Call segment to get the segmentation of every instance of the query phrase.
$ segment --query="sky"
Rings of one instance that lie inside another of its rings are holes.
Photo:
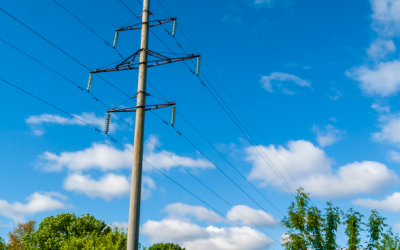
[[[309,193],[313,204],[323,210],[328,201],[346,211],[353,208],[368,217],[372,209],[377,209],[395,231],[400,231],[400,194],[399,190],[400,138],[400,104],[397,100],[400,89],[400,60],[396,49],[400,41],[400,0],[378,0],[328,1],[306,0],[160,1],[170,14],[165,12],[159,1],[152,0],[150,9],[154,19],[164,19],[170,15],[178,18],[178,28],[175,39],[170,35],[172,23],[151,28],[149,50],[172,57],[201,53],[201,77],[193,75],[195,60],[154,67],[148,70],[147,104],[162,104],[167,100],[176,102],[177,115],[174,127],[169,126],[171,108],[165,108],[146,113],[140,239],[143,245],[148,246],[157,242],[175,242],[189,249],[284,249],[279,245],[286,230],[278,225],[294,198],[292,192],[301,186]],[[94,76],[90,93],[86,89],[90,70],[101,68],[131,55],[140,49],[140,30],[120,32],[116,51],[111,47],[116,29],[139,22],[121,1],[137,16],[143,9],[138,1],[124,0],[80,1],[48,0],[38,1],[2,1],[0,10],[1,32],[0,49],[1,53],[0,98],[2,117],[0,125],[0,191],[0,237],[7,238],[7,234],[18,223],[67,212],[79,215],[88,213],[110,224],[127,227],[133,141],[134,113],[112,114],[109,134],[116,142],[81,121],[103,131],[108,108],[135,106],[135,99],[128,99],[136,94],[138,76],[136,70],[102,73]],[[48,105],[5,82],[19,87],[58,108]],[[340,226],[338,244],[345,246],[344,229]]]

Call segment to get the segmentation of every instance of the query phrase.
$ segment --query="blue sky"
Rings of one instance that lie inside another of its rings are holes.
[[[179,29],[175,37],[187,53],[202,53],[202,78],[208,88],[214,89],[246,129],[243,134],[210,93],[182,62],[149,69],[149,94],[148,103],[158,104],[160,95],[177,103],[178,114],[175,127],[184,137],[151,113],[146,113],[146,160],[216,209],[236,225],[145,164],[141,221],[141,241],[146,245],[161,241],[172,241],[192,249],[282,249],[277,242],[286,231],[274,222],[281,220],[293,198],[271,168],[275,168],[294,190],[302,185],[311,195],[313,203],[322,209],[329,200],[346,212],[351,206],[367,216],[373,208],[389,219],[386,223],[400,231],[400,224],[396,214],[400,212],[399,174],[400,154],[400,107],[397,97],[400,87],[400,62],[396,47],[399,43],[400,27],[400,0],[370,0],[338,1],[292,0],[176,1],[166,2],[161,0],[195,48],[185,38]],[[126,124],[113,115],[110,134],[126,147],[121,146],[61,112],[2,82],[0,86],[2,113],[0,153],[1,159],[0,192],[0,236],[4,238],[17,223],[33,219],[39,221],[48,216],[63,212],[88,213],[109,223],[125,225],[128,219],[129,193],[132,157],[133,130],[128,124],[134,124],[133,114],[122,114]],[[104,129],[104,119],[107,109],[90,95],[10,46],[17,48],[85,89],[89,71],[1,11],[1,78],[14,84],[100,129]],[[97,69],[120,59],[118,53],[53,1],[34,2],[23,0],[3,2],[1,8],[89,68]],[[101,1],[97,3],[59,0],[62,5],[111,44],[116,29],[129,22],[136,23],[132,14],[117,0]],[[108,106],[113,107],[127,100],[125,95],[95,75],[91,93]],[[131,97],[137,92],[137,71],[114,72],[100,75]],[[174,39],[159,26],[152,29],[165,44],[151,34],[149,48],[157,52],[170,52],[166,45],[177,53],[184,53]],[[140,31],[120,32],[117,50],[125,57],[139,50]],[[209,187],[235,208],[227,205],[179,167],[177,163]],[[152,0],[151,11],[161,18],[167,15],[159,2]],[[123,1],[134,13],[139,14],[142,7],[137,1]],[[170,108],[154,111],[168,122],[170,115]],[[229,162],[260,191],[263,197],[227,163]],[[223,175],[215,166],[227,174],[244,192]],[[231,95],[250,121],[251,125],[230,97]],[[338,241],[344,247],[342,229]],[[201,136],[185,121],[183,117],[199,131]],[[241,215],[257,223],[257,227]],[[171,23],[164,26],[171,31]],[[248,142],[253,137],[256,143]]]

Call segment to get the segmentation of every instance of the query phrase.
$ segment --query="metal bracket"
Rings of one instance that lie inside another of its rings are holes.
[[[196,55],[194,54],[185,56],[187,57],[170,58],[155,52],[147,49],[140,49],[132,55],[127,58],[122,62],[115,67],[116,68],[102,69],[103,70],[98,69],[90,72],[93,73],[91,74],[106,72],[120,71],[124,70],[139,69],[139,67],[141,63],[139,62],[135,62],[139,57],[139,56],[142,51],[146,51],[149,55],[154,57],[158,59],[152,60],[142,63],[146,63],[148,68],[151,67],[177,62],[186,60],[200,57],[200,55]]]
[[[164,19],[152,21],[139,23],[132,25],[124,27],[122,27],[116,30],[117,32],[121,31],[125,31],[141,29],[142,27],[138,25],[149,24],[149,28],[152,27],[164,24],[165,23],[166,23],[177,20],[177,18],[173,17],[168,18],[170,19]],[[151,24],[151,23],[155,23],[156,24]],[[140,27],[135,27],[138,26]]]
[[[136,106],[127,108],[119,109],[115,109],[108,110],[108,113],[119,112],[135,112],[140,108],[145,108],[145,111],[153,110],[170,106],[174,106],[175,104],[175,102],[169,102],[166,104],[162,104],[148,105]]]

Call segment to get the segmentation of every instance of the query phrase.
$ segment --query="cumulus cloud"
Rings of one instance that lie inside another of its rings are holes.
[[[40,125],[45,124],[43,123],[50,124],[69,125],[73,125],[86,126],[86,124],[78,120],[79,119],[100,129],[103,130],[105,125],[105,117],[100,117],[96,116],[93,112],[84,112],[80,115],[74,114],[77,119],[70,117],[67,118],[59,115],[50,114],[34,115],[27,118],[25,122],[35,128]],[[111,122],[110,125],[110,133],[114,133],[118,127],[117,123]],[[35,135],[40,136],[44,134],[44,129],[35,129],[34,132]]]
[[[293,94],[296,93],[292,91],[284,87],[283,87],[281,82],[291,82],[299,86],[304,87],[311,87],[311,83],[309,81],[305,80],[302,79],[294,75],[285,73],[277,72],[275,72],[268,76],[262,76],[262,78],[260,82],[263,88],[269,92],[273,92],[273,82],[280,82],[275,84],[275,87],[281,88],[282,93],[289,94]]]
[[[379,142],[384,142],[392,144],[398,146],[400,146],[400,113],[396,113],[398,114],[385,114],[380,116],[379,121],[381,122],[380,127],[381,127],[381,131],[377,133],[372,134],[372,139]]]
[[[84,175],[76,173],[68,176],[64,183],[64,188],[69,191],[73,191],[78,193],[82,193],[90,197],[97,197],[102,198],[106,200],[110,200],[114,198],[129,195],[130,191],[130,183],[126,177],[121,175],[109,174],[104,175],[98,180],[93,179],[90,175]],[[154,181],[148,177],[143,177],[142,184],[142,200],[147,199],[151,194],[151,190],[156,188]]]
[[[377,63],[374,67],[364,66],[356,67],[351,70],[346,72],[347,76],[359,82],[360,87],[366,95],[373,96],[387,97],[389,96],[396,95],[400,90],[400,61],[395,60],[393,61],[385,62],[381,62]]]
[[[275,167],[290,184],[293,188],[297,186],[291,179],[291,175],[296,179],[300,186],[313,195],[324,197],[340,197],[358,194],[375,193],[389,186],[397,184],[398,178],[394,171],[388,169],[385,165],[375,162],[368,161],[356,162],[339,167],[337,171],[333,171],[331,167],[332,161],[328,158],[323,150],[314,146],[313,144],[307,141],[300,140],[298,141],[290,141],[287,149],[281,146],[277,148],[272,145],[268,147],[263,146],[259,147],[272,163]],[[258,180],[264,186],[270,185],[285,190],[285,187],[254,147],[249,147],[246,149],[247,155],[247,161],[252,162],[252,168],[248,179]],[[286,170],[286,169],[292,174],[290,175]]]
[[[384,36],[394,36],[399,34],[400,28],[400,0],[371,0],[371,4],[373,12],[372,19],[373,17],[373,28],[380,34]]]
[[[379,38],[373,42],[367,50],[367,53],[370,58],[375,60],[382,59],[386,58],[387,55],[396,51],[396,48],[393,41],[391,40],[386,40]]]
[[[25,222],[25,216],[43,212],[52,211],[60,209],[65,209],[66,205],[62,200],[66,198],[66,197],[56,192],[51,192],[43,193],[35,192],[27,198],[28,202],[24,204],[19,202],[10,203],[5,200],[0,200],[0,215],[12,219],[16,223],[20,222]]]
[[[141,228],[141,234],[148,236],[149,243],[164,242],[175,242],[188,249],[197,250],[207,249],[210,250],[218,250],[223,249],[238,250],[247,249],[249,250],[264,249],[274,244],[273,240],[267,237],[263,234],[249,227],[222,227],[220,228],[212,226],[204,228],[193,223],[177,220],[164,219],[160,221],[154,221],[150,220],[143,224]]]
[[[227,217],[230,220],[242,225],[250,226],[254,226],[254,224],[256,224],[261,227],[272,227],[277,225],[277,222],[275,218],[271,215],[267,213],[262,210],[257,210],[249,207],[245,205],[237,205],[239,206],[235,206],[228,212]]]
[[[170,218],[183,217],[187,217],[187,216],[191,217],[193,216],[197,218],[197,219],[201,221],[214,222],[224,222],[225,220],[218,215],[216,213],[201,206],[192,206],[181,203],[175,203],[169,205],[164,208],[164,211],[168,213]]]
[[[357,199],[352,203],[355,204],[353,205],[360,206],[372,209],[383,210],[390,212],[400,213],[400,193],[396,192],[389,196],[388,196],[383,200],[363,199]]]
[[[313,126],[313,130],[317,135],[317,141],[320,147],[325,147],[333,144],[341,140],[342,138],[343,131],[334,127],[335,126],[329,125],[325,126],[322,130],[319,126],[315,125]]]
[[[133,155],[131,151],[134,147],[130,144],[125,144],[126,148],[122,149],[119,149],[110,144],[104,143],[93,143],[90,147],[81,151],[71,152],[63,152],[58,155],[50,152],[46,152],[39,157],[38,165],[46,171],[59,171],[66,168],[74,172],[78,172],[91,169],[97,169],[103,171],[108,171],[126,168],[130,169],[132,166]],[[179,156],[172,152],[164,151],[164,153],[156,150],[154,146],[160,142],[154,137],[150,137],[150,140],[155,144],[146,143],[145,153],[144,157],[147,162],[159,169],[170,169],[178,166],[177,163],[184,167],[205,169],[214,167],[211,163],[202,159],[193,159],[189,157]],[[146,163],[144,166],[144,170],[150,171],[151,169]],[[170,156],[174,161],[169,158]]]

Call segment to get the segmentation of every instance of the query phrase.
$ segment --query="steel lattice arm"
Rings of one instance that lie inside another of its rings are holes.
[[[169,22],[177,20],[177,18],[174,18],[172,17],[168,19],[164,19],[152,21],[146,22],[147,25],[148,23],[150,28],[156,26]],[[145,23],[137,23],[139,24],[129,25],[131,26],[122,27],[116,30],[117,32],[122,31],[135,30],[143,28],[140,26]],[[140,27],[135,27],[138,26]],[[153,23],[155,24],[152,24]]]
[[[90,73],[95,73],[110,72],[126,70],[139,69],[140,63],[141,62],[135,62],[143,50],[148,52],[148,54],[158,59],[154,60],[150,60],[143,63],[147,63],[147,67],[151,67],[172,63],[187,60],[200,57],[200,55],[196,55],[194,54],[186,56],[187,57],[170,58],[155,52],[154,51],[141,49],[129,57],[119,64],[114,68],[105,69],[101,70],[95,70]]]

